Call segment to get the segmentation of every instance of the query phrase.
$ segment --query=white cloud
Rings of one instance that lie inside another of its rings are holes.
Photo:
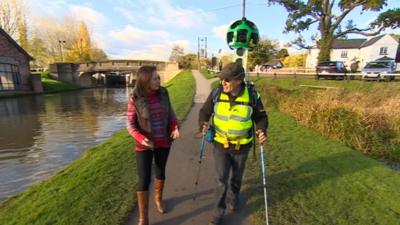
[[[104,50],[110,48],[111,46],[109,42],[105,40],[105,37],[97,33],[93,33],[95,34],[92,34],[92,41],[96,44],[94,45],[98,48],[100,48]]]
[[[189,28],[198,27],[203,25],[203,21],[207,21],[213,18],[214,16],[210,14],[206,16],[203,10],[199,9],[186,9],[179,6],[173,5],[167,0],[150,0],[145,2],[145,9],[144,13],[146,13],[148,23],[155,25],[162,26],[172,26],[182,28]]]
[[[129,25],[122,29],[123,30],[110,31],[110,35],[113,39],[124,42],[124,44],[132,46],[133,45],[138,45],[138,43],[143,44],[159,42],[160,40],[164,40],[170,38],[170,34],[167,32],[159,30],[148,31]]]
[[[79,20],[83,20],[89,27],[96,29],[100,29],[106,26],[109,22],[108,18],[101,13],[89,7],[81,5],[69,5],[69,10],[74,18],[79,18]]]
[[[106,50],[110,53],[111,58],[147,59],[160,60],[168,60],[172,47],[176,44],[181,46],[185,49],[187,49],[190,43],[189,40],[175,39],[172,34],[162,30],[146,30],[135,27],[131,25],[127,25],[124,29],[118,30],[114,30],[109,32],[109,37],[107,41],[110,45]]]
[[[97,3],[85,1],[77,4],[72,4],[68,1],[62,0],[29,0],[28,3],[33,16],[41,15],[51,21],[60,21],[66,17],[84,21],[87,25],[92,36],[92,40],[96,46],[103,49],[110,57],[119,58],[151,59],[168,60],[173,45],[177,44],[183,47],[186,53],[190,52],[191,42],[180,37],[172,30],[181,28],[186,29],[188,33],[192,30],[196,30],[207,22],[216,18],[213,13],[205,13],[202,9],[182,7],[169,0],[105,0],[113,11],[110,15],[105,12],[99,10]],[[119,24],[113,20],[119,17]]]
[[[51,1],[43,0],[30,0],[24,2],[28,4],[28,8],[31,14],[46,16],[46,15],[55,17],[55,16],[64,14],[66,5],[66,1],[62,0],[55,0]]]
[[[115,7],[114,10],[119,13],[123,15],[126,19],[127,18],[130,23],[134,23],[138,21],[138,16],[131,10],[125,8],[119,7]]]
[[[136,50],[129,50],[125,49],[121,51],[120,52],[119,50],[117,54],[110,54],[111,58],[126,59],[138,59],[151,60],[155,60],[166,61],[169,57],[171,50],[171,46],[169,46],[161,44],[153,44],[151,45],[145,47],[147,48]]]
[[[217,37],[225,40],[226,36],[226,33],[229,27],[229,26],[227,23],[226,25],[222,25],[218,26],[212,28],[213,35]]]

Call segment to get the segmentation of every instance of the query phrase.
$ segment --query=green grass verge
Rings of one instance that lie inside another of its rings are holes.
[[[265,157],[267,169],[269,224],[286,225],[362,225],[366,224],[379,225],[400,225],[400,193],[398,189],[400,182],[400,174],[390,170],[387,166],[356,151],[340,143],[330,139],[313,130],[297,124],[293,117],[274,111],[274,96],[269,96],[261,89],[261,95],[267,98],[264,106],[273,106],[268,109],[270,118],[269,141],[265,146]],[[265,225],[265,217],[264,198],[259,150],[257,146],[257,154],[258,160],[254,161],[253,157],[249,155],[243,186],[243,190],[246,196],[248,209],[251,215],[252,225]],[[258,85],[267,85],[272,83],[290,90],[301,89],[300,85],[331,86],[343,88],[349,91],[360,90],[365,91],[395,89],[400,87],[400,83],[394,82],[358,82],[324,81],[284,79],[264,79],[255,79]],[[217,80],[212,86],[218,85]]]
[[[4,225],[13,224],[29,225],[38,224],[42,225],[47,224],[63,224],[67,225],[74,224],[94,225],[105,224],[120,224],[135,204],[136,198],[136,172],[133,140],[125,129],[114,135],[104,143],[86,150],[83,156],[55,174],[50,178],[38,183],[27,190],[4,202],[0,206],[0,224]],[[195,92],[195,80],[189,71],[183,71],[167,84],[173,106],[180,121],[189,112]]]
[[[44,73],[40,73],[43,87],[45,93],[51,93],[67,91],[73,90],[80,89],[80,87],[67,83],[56,80],[50,78],[48,73],[46,72],[42,72]]]
[[[204,77],[207,79],[211,79],[217,77],[217,74],[213,72],[211,72],[206,69],[203,69],[199,71],[204,75]]]
[[[298,125],[292,117],[278,112],[270,112],[269,142],[265,147],[266,152],[265,157],[267,166],[268,198],[268,205],[270,224],[289,225],[322,225],[395,225],[400,224],[400,193],[398,189],[400,185],[400,175],[392,171],[382,164],[359,153],[341,144],[323,137],[315,131]],[[245,175],[244,190],[252,219],[252,225],[265,224],[264,203],[260,161],[256,162],[249,158]]]
[[[66,83],[61,81],[55,80],[50,78],[48,73],[46,72],[35,72],[31,74],[37,74],[41,75],[41,78],[44,94],[49,93],[55,93],[59,92],[70,91],[79,89],[83,89],[81,87]],[[6,98],[24,96],[36,94],[43,94],[41,93],[33,93],[30,91],[23,91],[25,92],[9,93],[11,94],[5,93],[3,93],[0,97],[1,98]]]
[[[398,95],[400,88],[400,83],[396,82],[371,82],[349,81],[320,81],[300,79],[261,79],[256,82],[266,98],[267,105],[292,116],[301,124],[313,129],[330,138],[346,144],[348,146],[374,158],[386,161],[394,166],[399,165],[400,153],[400,120],[398,103],[400,99],[400,95]],[[330,89],[328,90],[317,88],[322,86],[337,87],[338,89]],[[305,87],[301,85],[311,85]]]
[[[195,93],[196,87],[195,80],[190,70],[184,70],[178,75],[170,81],[163,85],[168,89],[173,106],[178,118],[182,121],[186,114],[190,111]]]
[[[398,92],[400,91],[400,82],[376,82],[372,81],[370,82],[366,81],[350,80],[341,81],[329,80],[318,80],[298,78],[297,79],[291,78],[280,78],[276,79],[272,78],[260,78],[250,77],[250,81],[251,80],[259,82],[268,83],[282,87],[291,90],[309,88],[309,87],[299,86],[302,85],[319,86],[323,86],[341,88],[351,91],[363,91],[367,92],[373,90],[384,90],[388,88]]]

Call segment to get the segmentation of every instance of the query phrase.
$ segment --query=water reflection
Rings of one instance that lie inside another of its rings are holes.
[[[129,89],[92,89],[40,96],[31,96],[8,99],[0,99],[0,201],[23,190],[28,186],[51,175],[54,171],[80,156],[87,147],[96,145],[109,137],[112,133],[125,127],[125,116]]]

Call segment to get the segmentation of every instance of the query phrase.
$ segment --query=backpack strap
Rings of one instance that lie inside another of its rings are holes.
[[[246,86],[248,89],[250,101],[250,105],[254,108],[256,107],[258,98],[258,93],[255,86],[253,82],[246,81]]]
[[[253,109],[256,107],[258,99],[258,93],[253,82],[246,81],[246,86],[248,89],[250,101],[250,105],[254,108]],[[256,129],[254,120],[252,118],[253,126],[253,157],[257,162],[256,149]]]
[[[219,99],[222,89],[222,87],[223,86],[219,85],[213,89],[212,92],[212,96],[213,104],[215,105]]]

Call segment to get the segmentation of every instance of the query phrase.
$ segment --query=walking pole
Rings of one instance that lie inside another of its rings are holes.
[[[198,168],[196,176],[195,185],[195,192],[193,198],[193,200],[195,200],[197,196],[197,187],[199,179],[200,172],[202,160],[204,152],[205,146],[205,134],[203,134],[202,141],[200,147],[200,154],[198,162],[199,164],[198,163]]]
[[[268,218],[268,212],[267,195],[267,191],[266,178],[266,174],[264,158],[264,149],[263,145],[260,145],[260,151],[261,149],[260,155],[261,153],[262,170],[263,181],[264,193],[265,211],[266,220],[266,224],[269,225]]]

